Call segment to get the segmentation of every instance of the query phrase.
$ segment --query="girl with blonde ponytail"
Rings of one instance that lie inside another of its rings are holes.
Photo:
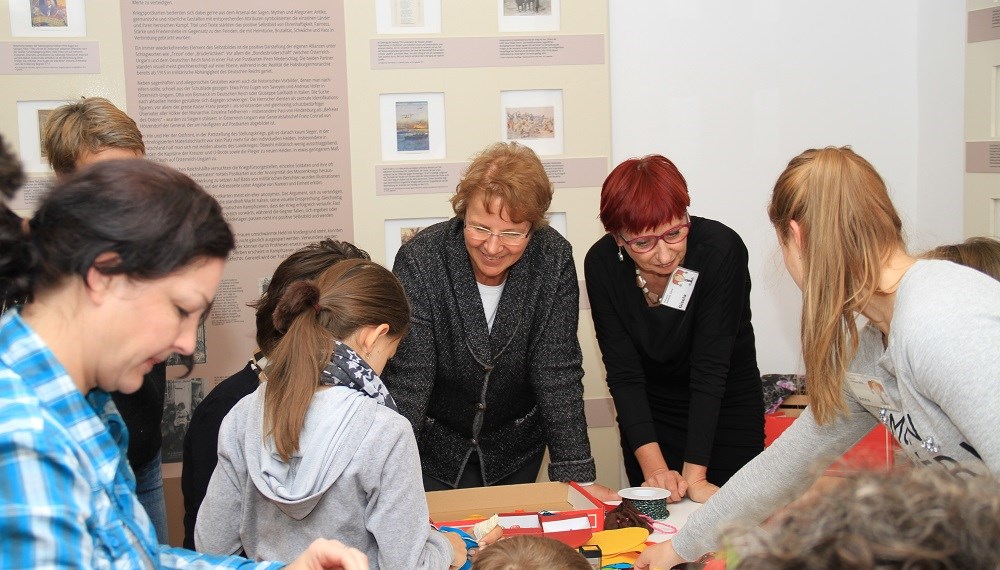
[[[1000,473],[1000,437],[993,412],[982,406],[1000,394],[1000,283],[981,272],[947,261],[915,259],[905,251],[901,222],[884,183],[874,167],[848,147],[808,150],[792,159],[776,183],[768,209],[789,273],[803,293],[801,333],[810,405],[783,435],[739,472],[692,517],[673,540],[646,549],[636,562],[636,568],[669,567],[719,547],[719,529],[727,522],[756,524],[805,490],[826,465],[846,451],[878,424],[883,423],[915,465],[944,469],[958,478]]]
[[[801,331],[803,352],[807,373],[806,379],[812,411],[821,424],[830,423],[835,415],[846,410],[842,389],[844,375],[858,345],[857,317],[874,299],[879,307],[889,299],[902,274],[915,260],[905,253],[902,235],[902,225],[880,176],[866,160],[845,147],[806,151],[791,161],[776,183],[768,213],[782,247],[787,267],[803,293]]]
[[[462,539],[453,533],[439,533],[430,528],[415,439],[409,423],[400,413],[379,376],[409,327],[410,307],[398,278],[381,266],[365,259],[340,260],[314,280],[290,284],[274,311],[274,326],[285,334],[271,351],[260,388],[239,402],[222,423],[219,438],[219,458],[196,522],[195,541],[198,550],[227,555],[243,550],[251,558],[269,558],[299,551],[317,537],[333,537],[366,553],[372,568],[444,569],[465,564],[467,555]]]

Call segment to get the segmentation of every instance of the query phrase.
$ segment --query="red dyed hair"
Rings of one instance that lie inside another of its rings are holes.
[[[600,218],[607,232],[618,234],[624,231],[637,234],[682,217],[691,203],[686,181],[673,162],[661,155],[655,154],[637,158],[631,158],[618,165],[607,177],[602,187],[600,206]]]

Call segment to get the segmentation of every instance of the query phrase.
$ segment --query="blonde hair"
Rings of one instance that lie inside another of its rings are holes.
[[[468,204],[475,199],[481,199],[488,211],[496,199],[500,200],[501,207],[513,223],[530,222],[532,231],[548,225],[545,214],[550,206],[553,194],[552,186],[541,162],[532,149],[514,142],[492,144],[475,157],[458,184],[456,193],[450,200],[456,216],[464,220]]]
[[[542,536],[522,535],[504,539],[486,548],[476,557],[472,566],[473,570],[592,570],[592,567],[580,553],[569,546],[554,539]]]
[[[776,183],[768,209],[769,217],[783,243],[793,239],[790,222],[795,221],[801,229],[802,253],[802,296],[801,340],[811,409],[819,424],[827,424],[846,409],[842,390],[846,369],[858,346],[857,316],[879,291],[882,266],[893,252],[904,248],[901,222],[882,179],[870,163],[847,147],[811,149],[792,159]]]
[[[363,259],[341,260],[318,276],[315,281],[307,280],[298,281],[288,286],[274,312],[274,327],[284,334],[268,356],[267,379],[264,407],[264,434],[273,436],[276,450],[285,462],[298,450],[299,439],[310,403],[319,384],[320,373],[328,362],[337,340],[344,340],[362,327],[388,324],[390,338],[402,338],[409,328],[410,307],[401,283],[393,274],[379,264]]]
[[[921,257],[929,259],[938,259],[950,261],[973,268],[990,276],[1000,281],[1000,241],[991,237],[977,236],[966,239],[960,244],[943,245],[924,253]]]
[[[42,128],[43,147],[49,163],[57,174],[66,174],[75,170],[77,160],[85,153],[95,153],[112,148],[132,151],[139,156],[145,156],[145,146],[140,132],[134,120],[108,100],[101,97],[89,97],[54,109],[48,116]]]

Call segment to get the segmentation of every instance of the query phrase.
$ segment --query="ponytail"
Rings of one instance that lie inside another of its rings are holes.
[[[902,225],[882,179],[872,166],[848,147],[829,147],[819,150],[808,150],[793,159],[776,183],[768,209],[769,217],[783,243],[793,238],[789,223],[795,220],[801,229],[802,249],[802,296],[801,340],[811,409],[819,424],[827,424],[846,410],[842,392],[847,368],[857,349],[859,336],[856,320],[864,307],[878,294],[882,266],[894,250],[903,248]]]
[[[335,341],[346,339],[362,327],[389,324],[389,336],[399,338],[405,335],[409,325],[410,307],[400,282],[393,274],[379,264],[364,259],[351,259],[338,262],[313,281],[299,281],[288,286],[277,305],[273,317],[274,328],[285,333],[268,356],[267,383],[264,405],[264,436],[273,436],[277,453],[287,462],[298,449],[298,442],[312,398],[319,384],[320,374],[333,352]]]

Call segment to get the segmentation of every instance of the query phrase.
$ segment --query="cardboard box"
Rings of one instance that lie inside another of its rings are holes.
[[[501,526],[511,525],[512,532],[505,531],[505,535],[520,534],[553,534],[587,527],[588,532],[603,531],[605,509],[604,504],[586,492],[585,488],[575,483],[545,482],[528,484],[436,491],[426,493],[431,520],[437,525],[455,527],[468,531],[473,525],[495,514],[501,514]],[[537,516],[540,511],[559,513],[557,517]]]
[[[858,470],[889,470],[894,464],[895,451],[899,447],[890,433],[886,430],[884,425],[879,424],[853,447],[844,454],[842,458],[827,470],[826,475],[841,475],[847,472]],[[786,429],[796,420],[800,412],[793,415],[779,411],[773,414],[765,414],[765,445],[768,446]]]
[[[777,412],[783,414],[788,417],[797,418],[801,413],[809,404],[809,396],[800,390],[786,397],[779,406]]]

